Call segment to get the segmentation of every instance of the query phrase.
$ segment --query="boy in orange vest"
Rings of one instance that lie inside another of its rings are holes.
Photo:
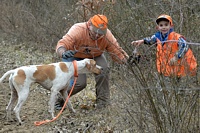
[[[156,20],[157,27],[158,31],[151,37],[145,38],[141,40],[133,41],[132,44],[136,45],[140,45],[143,43],[149,45],[156,44],[157,48],[156,58],[157,57],[156,63],[158,72],[163,75],[169,77],[169,76],[178,77],[182,77],[187,75],[192,76],[196,75],[197,65],[197,63],[192,51],[187,44],[184,37],[173,30],[173,24],[172,19],[169,15],[161,14]]]

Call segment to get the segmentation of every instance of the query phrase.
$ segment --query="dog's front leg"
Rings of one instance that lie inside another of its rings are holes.
[[[67,89],[64,89],[60,91],[61,94],[64,100],[65,102],[68,96]],[[67,105],[70,112],[75,113],[76,112],[73,107],[69,98]],[[67,88],[67,87],[66,86],[66,88]]]
[[[68,107],[70,112],[75,113],[76,113],[76,112],[73,107],[70,100],[69,99],[67,105]]]
[[[49,104],[49,111],[51,114],[52,118],[56,117],[54,115],[54,108],[57,97],[58,91],[54,91],[56,90],[52,88],[51,91],[50,99]]]

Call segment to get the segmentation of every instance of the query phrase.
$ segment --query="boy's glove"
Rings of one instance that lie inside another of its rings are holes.
[[[156,43],[157,42],[156,37],[154,34],[152,37],[147,37],[142,40],[144,40],[144,44],[152,45]]]
[[[62,53],[62,58],[65,58],[66,59],[74,56],[77,52],[78,51],[69,50]]]

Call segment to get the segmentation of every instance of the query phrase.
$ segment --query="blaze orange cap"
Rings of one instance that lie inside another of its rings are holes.
[[[173,26],[173,24],[171,16],[165,14],[161,14],[163,15],[160,15],[156,20],[157,25],[160,21],[160,20],[165,19],[169,21],[171,26]]]
[[[91,19],[90,17],[90,21],[91,21],[94,31],[99,34],[105,35],[107,31],[107,27],[108,21],[107,17],[103,15],[97,14],[98,15],[94,15]]]

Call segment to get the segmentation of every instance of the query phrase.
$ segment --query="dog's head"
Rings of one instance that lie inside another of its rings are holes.
[[[85,63],[85,68],[86,68],[88,72],[98,74],[100,74],[103,68],[101,66],[97,65],[95,60],[91,59],[84,59]]]

